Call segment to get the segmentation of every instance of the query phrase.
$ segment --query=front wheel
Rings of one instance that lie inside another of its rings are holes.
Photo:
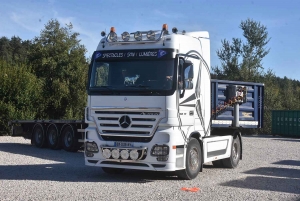
[[[61,137],[63,147],[65,151],[74,152],[78,151],[79,147],[78,146],[78,141],[75,135],[75,134],[74,130],[72,126],[68,125],[63,130],[61,136],[62,134],[62,139]]]
[[[222,160],[224,167],[231,168],[236,168],[238,165],[240,160],[241,152],[241,142],[239,137],[237,135],[236,138],[233,139],[231,152],[231,156],[228,158]]]
[[[178,177],[189,180],[196,178],[200,170],[202,163],[202,153],[201,151],[199,141],[194,138],[193,138],[189,141],[186,154],[186,168],[183,170],[178,171]]]

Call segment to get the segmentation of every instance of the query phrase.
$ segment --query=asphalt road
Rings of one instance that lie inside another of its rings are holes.
[[[237,169],[230,169],[214,168],[211,163],[206,164],[203,172],[199,173],[196,179],[188,181],[179,179],[172,174],[165,174],[158,172],[137,171],[129,170],[120,175],[107,175],[99,168],[84,166],[83,152],[71,153],[60,150],[40,149],[30,145],[30,141],[19,137],[15,138],[8,137],[0,137],[0,200],[117,200],[241,200],[282,200],[287,201],[300,200],[300,139],[263,136],[243,136],[243,159]],[[191,192],[181,191],[182,186],[189,188],[196,187],[201,189],[197,192]]]

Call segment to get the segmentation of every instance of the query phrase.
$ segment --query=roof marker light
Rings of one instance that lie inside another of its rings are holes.
[[[168,30],[168,25],[167,24],[163,24],[162,29],[163,30]]]
[[[116,31],[115,27],[111,27],[110,32],[116,32]]]
[[[176,27],[173,27],[172,30],[173,33],[177,34],[178,30]]]

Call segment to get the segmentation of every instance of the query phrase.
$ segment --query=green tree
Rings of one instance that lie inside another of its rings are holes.
[[[12,61],[11,52],[10,40],[6,37],[1,37],[0,40],[0,59],[3,61],[10,61],[10,62]]]
[[[43,102],[41,106],[42,110],[38,117],[43,118],[58,119],[63,118],[68,119],[70,118],[75,119],[82,118],[83,116],[86,99],[86,84],[88,65],[85,56],[86,50],[84,46],[80,44],[80,40],[78,39],[79,33],[73,32],[71,23],[62,28],[57,20],[50,20],[45,26],[40,35],[34,39],[29,59],[35,73],[39,79],[43,81]]]
[[[39,112],[39,108],[37,106],[42,100],[41,96],[42,90],[42,85],[41,81],[37,79],[35,75],[31,73],[31,68],[23,64],[19,66],[13,65],[5,61],[1,61],[0,64],[0,122],[0,131],[9,131],[8,124],[9,120],[26,119],[34,119]]]
[[[246,40],[242,42],[242,39],[237,38],[233,38],[231,44],[227,39],[222,40],[222,48],[216,52],[221,62],[221,66],[219,67],[217,66],[212,68],[212,73],[215,74],[218,79],[225,79],[247,81],[257,81],[262,74],[263,71],[262,60],[269,52],[270,50],[266,48],[266,46],[270,40],[268,36],[267,28],[259,22],[254,21],[250,19],[241,22],[240,27],[243,31],[243,35]]]

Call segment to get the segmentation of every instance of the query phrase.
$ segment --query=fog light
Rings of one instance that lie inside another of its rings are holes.
[[[151,155],[154,156],[165,156],[169,154],[169,146],[165,145],[154,145],[151,151]]]
[[[99,150],[97,144],[94,142],[86,142],[85,147],[86,147],[86,151],[93,152],[99,152]]]
[[[133,160],[137,160],[138,159],[138,155],[139,155],[138,151],[134,149],[135,150],[131,150],[130,153],[130,158]]]
[[[121,153],[121,158],[125,160],[129,158],[129,152],[126,150],[122,150]]]
[[[91,152],[87,152],[87,150],[85,153],[87,157],[93,157],[95,155]]]
[[[108,159],[109,158],[111,157],[111,151],[108,149],[104,149],[102,153],[104,158]]]
[[[159,156],[157,157],[157,161],[167,161],[168,159],[168,155],[166,156]]]
[[[112,156],[114,159],[118,159],[120,156],[119,150],[117,149],[113,149],[112,152]]]

